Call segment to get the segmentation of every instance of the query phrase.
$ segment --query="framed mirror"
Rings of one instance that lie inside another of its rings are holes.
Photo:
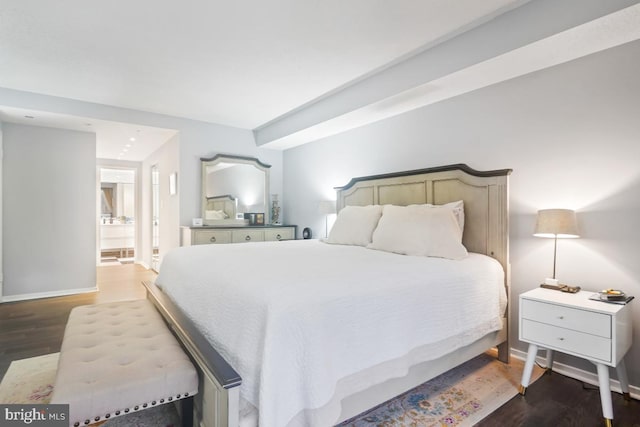
[[[257,158],[221,154],[210,158],[201,158],[202,172],[202,216],[204,225],[249,225],[250,214],[263,214],[265,224],[269,223],[269,208],[268,204],[269,186],[269,172],[271,166],[261,162]]]

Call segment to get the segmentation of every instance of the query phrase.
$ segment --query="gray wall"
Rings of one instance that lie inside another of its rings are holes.
[[[2,233],[3,229],[3,197],[2,193],[3,185],[2,181],[3,173],[3,124],[4,123],[0,122],[0,302],[2,301],[3,291],[3,237]]]
[[[3,230],[4,300],[27,294],[34,294],[28,297],[66,294],[78,290],[88,290],[96,287],[96,264],[95,260],[96,236],[96,148],[95,135],[89,133],[3,123]]]
[[[621,288],[633,295],[640,296],[640,266],[637,249],[640,238],[640,101],[640,81],[636,71],[640,69],[640,41],[512,80],[300,147],[286,151],[284,157],[284,194],[295,204],[288,209],[288,220],[300,227],[311,226],[315,235],[323,235],[324,217],[317,212],[318,201],[336,197],[332,187],[346,184],[351,177],[463,162],[477,169],[513,168],[510,184],[510,232],[512,276],[511,344],[518,349],[526,351],[526,345],[517,340],[517,295],[535,287],[552,272],[553,240],[532,237],[537,209],[560,207],[577,209],[582,239],[558,241],[558,277],[563,282],[594,290],[610,287]],[[640,310],[634,310],[634,345],[626,359],[632,385],[640,384]],[[592,365],[570,357],[558,357],[562,361],[589,371],[594,370]]]
[[[271,165],[270,176],[271,194],[275,193],[280,195],[283,217],[286,221],[288,211],[287,198],[283,196],[282,152],[274,150],[256,147],[251,130],[243,129],[169,116],[108,106],[63,98],[3,88],[0,87],[0,95],[3,105],[34,110],[48,111],[61,114],[177,130],[178,134],[176,138],[168,143],[173,147],[169,148],[171,158],[165,157],[162,147],[143,161],[140,213],[141,217],[139,222],[142,260],[147,266],[150,259],[151,207],[150,190],[146,188],[150,176],[149,167],[163,157],[171,169],[164,167],[160,169],[160,174],[178,172],[178,194],[168,199],[169,205],[163,207],[169,212],[160,223],[161,239],[164,243],[161,249],[164,253],[171,248],[179,245],[179,225],[191,225],[192,218],[201,217],[201,179],[200,158],[213,156],[220,153],[257,157],[263,162]],[[161,176],[161,185],[168,181],[168,177]]]

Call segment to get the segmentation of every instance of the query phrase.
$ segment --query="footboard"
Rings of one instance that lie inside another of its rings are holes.
[[[170,329],[178,339],[196,367],[199,379],[199,393],[195,396],[193,417],[194,421],[194,427],[237,427],[239,423],[239,387],[242,381],[239,375],[211,345],[183,313],[153,282],[142,282],[147,291],[147,297],[155,306],[164,319]]]

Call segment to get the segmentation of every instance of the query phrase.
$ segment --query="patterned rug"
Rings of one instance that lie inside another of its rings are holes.
[[[351,420],[342,423],[339,427],[391,427],[472,426],[516,395],[524,363],[512,357],[510,365],[506,365],[497,360],[494,352],[481,355],[450,371],[443,374]],[[52,392],[59,353],[13,361],[0,385],[0,403],[48,403]],[[179,426],[180,422],[174,406],[168,404],[109,420],[101,427],[140,427]],[[532,381],[538,379],[544,371],[535,365]]]
[[[487,352],[371,410],[339,425],[339,427],[436,427],[452,426],[463,427],[472,426],[517,395],[523,369],[523,362],[514,358],[506,365],[496,359],[496,352]],[[537,380],[545,371],[535,365],[531,383]]]
[[[49,403],[53,389],[59,353],[54,353],[46,355],[12,362],[0,385],[0,403],[7,404],[17,403],[30,404],[44,404]],[[173,404],[165,404],[163,405],[111,419],[103,423],[101,427],[176,427],[181,425],[177,412]]]

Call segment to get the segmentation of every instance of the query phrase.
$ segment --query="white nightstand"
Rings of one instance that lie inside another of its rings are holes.
[[[630,304],[620,305],[601,302],[587,299],[595,292],[582,291],[572,294],[542,288],[538,288],[519,295],[519,340],[530,343],[519,392],[524,395],[530,380],[538,349],[548,349],[547,369],[552,369],[553,351],[558,351],[586,359],[596,365],[598,375],[603,414],[607,427],[612,425],[613,415],[608,366],[616,367],[621,388],[626,399],[630,399],[627,374],[623,358],[631,346],[632,340],[632,325]]]

